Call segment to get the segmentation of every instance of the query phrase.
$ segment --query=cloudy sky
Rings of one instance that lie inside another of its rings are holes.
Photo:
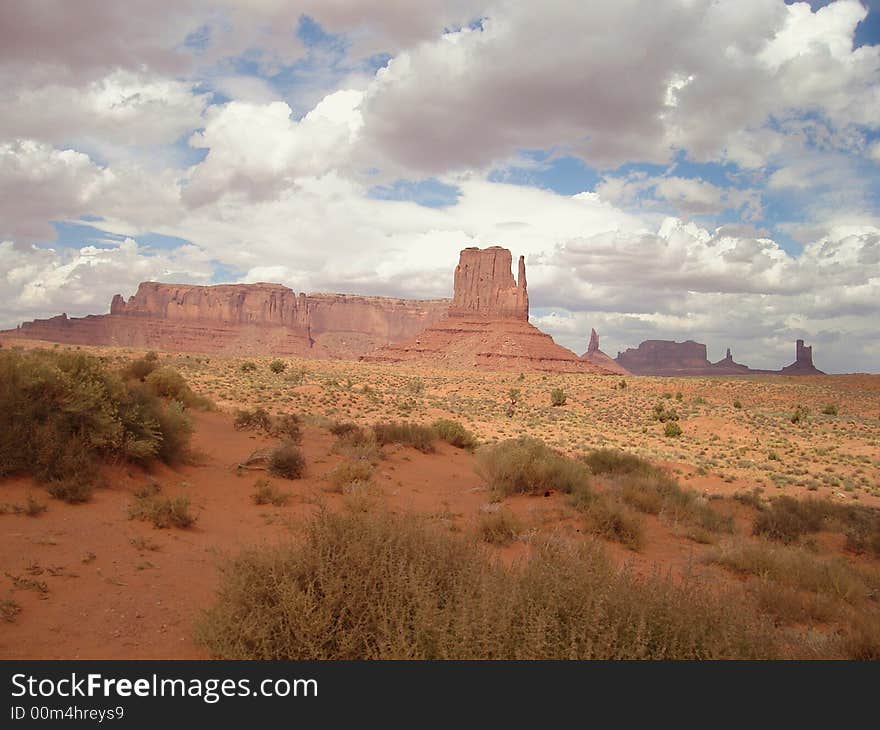
[[[814,344],[816,365],[830,371],[880,371],[880,1],[788,2],[781,0],[543,0],[126,0],[6,0],[0,12],[0,328],[65,311],[72,316],[107,312],[113,293],[132,294],[141,280],[202,283],[272,280],[306,292],[331,291],[425,298],[451,295],[452,270],[461,247],[499,244],[526,255],[533,322],[579,354],[593,326],[610,355],[647,337],[707,342],[713,361],[730,345],[737,360],[762,368],[791,363],[796,337]]]

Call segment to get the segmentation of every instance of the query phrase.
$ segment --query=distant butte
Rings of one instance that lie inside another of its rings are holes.
[[[486,249],[468,248],[461,251],[459,263],[454,272],[454,295],[448,314],[408,341],[383,347],[363,358],[368,361],[416,364],[427,367],[495,370],[610,373],[609,369],[581,359],[528,322],[529,306],[524,256],[519,258],[517,280],[513,276],[511,251],[494,245]]]
[[[824,373],[813,366],[812,359],[812,348],[804,346],[803,340],[798,340],[796,346],[796,362],[777,371],[754,369],[734,361],[729,347],[724,358],[712,364],[708,359],[706,345],[692,341],[679,342],[660,340],[645,340],[636,348],[630,348],[623,352],[619,352],[614,361],[634,374],[661,376],[728,375],[769,374],[802,375],[820,375]]]
[[[591,329],[591,334],[587,351],[579,357],[585,361],[619,374],[629,374],[628,370],[605,353],[599,349],[599,336],[595,329]]]

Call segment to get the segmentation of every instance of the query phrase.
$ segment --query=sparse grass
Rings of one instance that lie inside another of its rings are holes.
[[[681,436],[683,432],[679,424],[675,422],[667,422],[664,427],[664,436],[670,438],[677,438]]]
[[[299,448],[291,442],[286,442],[273,449],[269,457],[268,471],[277,476],[287,479],[297,479],[302,477],[305,471],[305,459]]]
[[[539,440],[524,438],[506,440],[483,448],[477,454],[479,474],[486,480],[490,487],[504,496],[527,493],[537,494],[553,490],[568,493],[589,488],[589,470],[580,462],[558,453]]]
[[[354,461],[344,461],[339,464],[329,473],[328,477],[337,492],[345,492],[347,487],[354,485],[363,485],[368,484],[371,480],[373,472],[373,466],[369,461],[363,460],[358,460]]]
[[[252,497],[253,502],[258,505],[265,505],[270,504],[274,506],[282,506],[286,505],[290,497],[290,493],[281,490],[266,479],[260,479],[255,482]]]
[[[477,526],[478,533],[483,541],[498,546],[506,546],[515,541],[523,530],[523,525],[519,518],[508,510],[502,508],[493,511],[483,512],[479,515]]]
[[[135,494],[135,500],[129,507],[129,518],[151,522],[156,528],[163,529],[171,527],[177,527],[183,529],[190,527],[196,522],[197,517],[190,512],[190,500],[187,496],[165,497],[145,491]]]
[[[659,577],[642,580],[612,566],[595,543],[569,548],[558,542],[537,542],[530,557],[509,569],[489,558],[465,537],[443,530],[412,516],[396,516],[380,510],[336,512],[322,511],[308,523],[303,541],[282,546],[247,550],[223,566],[217,600],[197,624],[197,639],[214,657],[226,659],[562,659],[759,658],[779,655],[770,626],[739,600]]]
[[[758,540],[739,540],[720,547],[708,558],[714,562],[740,573],[752,575],[784,585],[852,603],[858,603],[864,600],[870,591],[859,574],[841,557],[821,557],[801,547],[772,544]]]
[[[21,612],[21,606],[13,598],[7,598],[0,600],[0,619],[8,623],[13,623]]]
[[[612,499],[602,496],[586,502],[583,509],[586,519],[586,527],[588,531],[610,540],[617,542],[635,551],[640,551],[644,545],[643,521],[624,505]]]
[[[608,449],[601,449],[587,453],[581,457],[594,473],[608,477],[613,491],[627,504],[644,513],[661,515],[673,522],[682,522],[712,532],[730,532],[733,528],[732,518],[721,514],[693,490],[683,489],[669,473],[632,454]]]

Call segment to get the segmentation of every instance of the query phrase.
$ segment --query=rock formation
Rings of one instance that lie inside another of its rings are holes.
[[[600,350],[598,334],[595,329],[591,329],[591,333],[587,351],[579,357],[580,359],[591,363],[612,372],[620,374],[629,374],[626,369],[605,353]]]
[[[449,300],[411,300],[331,294],[298,294],[283,285],[266,283],[202,286],[143,282],[128,300],[117,294],[111,302],[110,314],[71,318],[66,315],[25,323],[5,335],[73,344],[142,347],[162,350],[233,354],[271,354],[313,357],[355,358],[382,345],[406,339],[439,319],[449,309]]]
[[[803,375],[824,374],[823,372],[814,367],[812,357],[812,346],[805,346],[803,339],[796,340],[796,358],[795,362],[782,368],[780,373],[790,375]]]
[[[657,340],[645,340],[636,348],[630,348],[618,355],[615,361],[629,370],[632,374],[665,376],[721,375],[775,374],[798,375],[824,374],[812,365],[812,347],[804,347],[803,340],[797,340],[796,362],[777,371],[754,369],[734,361],[729,347],[724,358],[714,363],[709,362],[706,355],[706,345],[692,341],[680,342]]]
[[[454,295],[448,314],[437,322],[406,342],[381,348],[363,359],[376,362],[406,362],[431,367],[526,371],[577,372],[609,372],[604,368],[578,358],[574,353],[555,343],[551,337],[528,323],[528,298],[524,258],[520,257],[516,281],[511,273],[512,257],[508,250],[495,246],[486,249],[466,248],[460,254],[460,260],[453,277]]]
[[[454,294],[450,312],[452,316],[479,315],[528,321],[529,308],[524,257],[519,256],[518,279],[514,280],[511,270],[512,258],[510,250],[494,246],[483,250],[473,247],[464,249],[460,254],[460,261],[454,272]]]

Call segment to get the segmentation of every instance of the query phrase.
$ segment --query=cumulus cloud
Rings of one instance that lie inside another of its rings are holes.
[[[746,147],[741,136],[762,128],[770,117],[790,109],[819,108],[839,126],[880,123],[880,48],[869,45],[852,51],[852,34],[866,11],[857,0],[842,0],[813,14],[805,3],[790,6],[769,0],[733,4],[671,0],[652,4],[650,22],[646,22],[643,4],[629,1],[581,4],[574,13],[569,3],[558,0],[538,5],[500,2],[492,4],[480,29],[465,28],[398,54],[378,76],[364,102],[366,137],[402,165],[429,174],[452,169],[481,168],[522,148],[566,147],[598,167],[613,167],[628,161],[667,162],[674,150],[685,149],[697,159],[719,159],[727,146]],[[751,144],[751,153],[760,157],[760,149]]]
[[[184,195],[186,202],[194,206],[202,205],[228,193],[240,193],[252,201],[274,196],[280,189],[290,186],[297,177],[322,174],[348,162],[352,145],[362,124],[359,108],[362,93],[351,90],[342,90],[327,96],[299,122],[291,119],[292,109],[284,102],[279,101],[266,104],[232,102],[213,109],[204,130],[193,135],[189,144],[209,150],[206,159],[194,169]]]

